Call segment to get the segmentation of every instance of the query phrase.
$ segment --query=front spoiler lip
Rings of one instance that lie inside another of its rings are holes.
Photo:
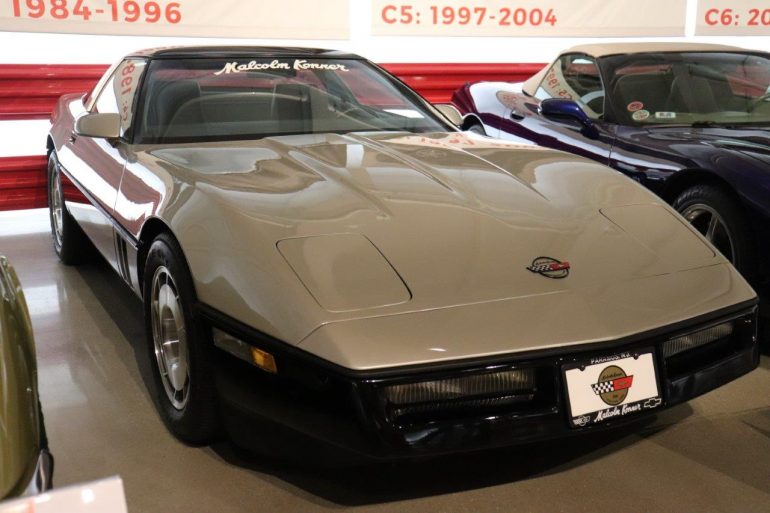
[[[309,440],[321,447],[331,447],[365,460],[382,461],[417,460],[451,454],[459,454],[581,436],[649,423],[657,414],[725,384],[753,370],[758,364],[758,349],[754,347],[714,366],[684,377],[669,385],[670,397],[660,407],[627,417],[579,428],[568,428],[564,413],[555,407],[532,415],[504,415],[492,418],[479,418],[427,426],[419,430],[403,431],[399,433],[400,443],[380,440],[374,442],[351,437],[329,438],[328,434],[307,425],[302,431],[295,426],[278,426],[305,440]],[[274,420],[266,417],[238,398],[230,396],[225,399],[225,419],[228,433],[236,445],[249,449],[260,449],[266,446],[263,435],[254,436],[253,426]]]
[[[245,364],[246,379],[239,382],[229,372],[217,377],[222,397],[228,434],[237,444],[246,447],[264,447],[264,437],[255,437],[252,426],[269,422],[279,429],[291,431],[369,459],[382,460],[416,459],[450,453],[458,453],[522,444],[604,430],[640,422],[654,417],[657,412],[696,397],[753,370],[760,362],[755,330],[753,338],[744,337],[736,342],[736,350],[714,362],[686,374],[668,377],[664,369],[659,379],[664,403],[659,407],[645,412],[580,428],[568,428],[561,385],[556,382],[554,403],[540,410],[505,414],[484,418],[478,417],[427,423],[417,426],[389,425],[376,413],[374,387],[383,382],[392,383],[423,378],[438,374],[453,374],[456,370],[431,366],[416,375],[412,372],[395,376],[373,376],[369,373],[337,374],[338,378],[350,386],[350,397],[356,396],[357,416],[343,419],[336,416],[303,411],[303,406],[292,401],[281,401],[271,394],[265,402],[265,392],[248,377],[259,371]],[[663,336],[667,338],[686,330],[739,317],[750,318],[752,329],[756,329],[756,308],[753,303],[742,311],[732,308],[715,312],[705,320],[701,318],[673,331],[670,325]],[[650,344],[650,339],[631,341],[616,341],[609,347],[603,344],[592,345],[587,353],[606,353]],[[569,347],[548,355],[545,360],[556,366],[586,356]],[[318,367],[305,360],[310,371],[328,371],[330,367]],[[525,361],[508,359],[508,365],[531,362],[537,359],[529,357]],[[502,358],[485,365],[505,365]]]

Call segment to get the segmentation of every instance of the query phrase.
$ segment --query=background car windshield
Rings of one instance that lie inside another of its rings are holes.
[[[660,53],[612,56],[601,60],[602,72],[608,84],[608,94],[618,121],[623,124],[746,124],[770,122],[770,60],[761,55],[745,53]]]
[[[165,143],[249,139],[278,135],[314,133],[343,133],[359,131],[405,131],[414,132],[445,131],[450,128],[425,106],[416,95],[364,62],[356,60],[280,58],[276,59],[201,59],[155,60],[150,64],[139,111],[135,143]]]

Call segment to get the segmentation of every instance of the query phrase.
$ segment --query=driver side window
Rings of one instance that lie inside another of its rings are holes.
[[[601,118],[604,112],[604,102],[605,94],[596,60],[589,56],[580,54],[569,54],[558,59],[548,71],[535,94],[538,99],[557,98],[571,99],[579,104],[589,117],[596,119]]]

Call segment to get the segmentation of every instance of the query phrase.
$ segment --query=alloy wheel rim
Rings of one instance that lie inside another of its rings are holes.
[[[711,206],[704,204],[695,204],[686,208],[682,213],[683,217],[689,222],[731,262],[735,264],[735,250],[733,238],[723,217]]]
[[[52,191],[51,195],[53,220],[53,230],[57,245],[61,245],[62,238],[63,210],[61,188],[61,182],[58,169],[54,168],[54,172],[52,176]]]
[[[170,402],[175,409],[182,410],[188,402],[190,381],[187,337],[183,312],[178,291],[172,276],[166,267],[160,266],[156,270],[153,276],[150,298],[151,302],[150,307],[154,351],[159,372],[165,392]]]

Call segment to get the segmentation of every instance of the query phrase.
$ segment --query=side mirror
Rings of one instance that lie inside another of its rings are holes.
[[[444,117],[454,125],[458,127],[461,127],[463,123],[463,118],[460,112],[454,105],[448,104],[438,104],[434,106]]]
[[[114,113],[88,113],[81,116],[76,120],[74,129],[76,134],[89,137],[110,139],[120,137],[121,120],[120,114]]]
[[[598,139],[599,134],[593,122],[575,101],[566,99],[553,98],[543,100],[540,104],[540,113],[545,117],[555,121],[572,120],[578,122],[581,127],[581,134],[591,139]]]

